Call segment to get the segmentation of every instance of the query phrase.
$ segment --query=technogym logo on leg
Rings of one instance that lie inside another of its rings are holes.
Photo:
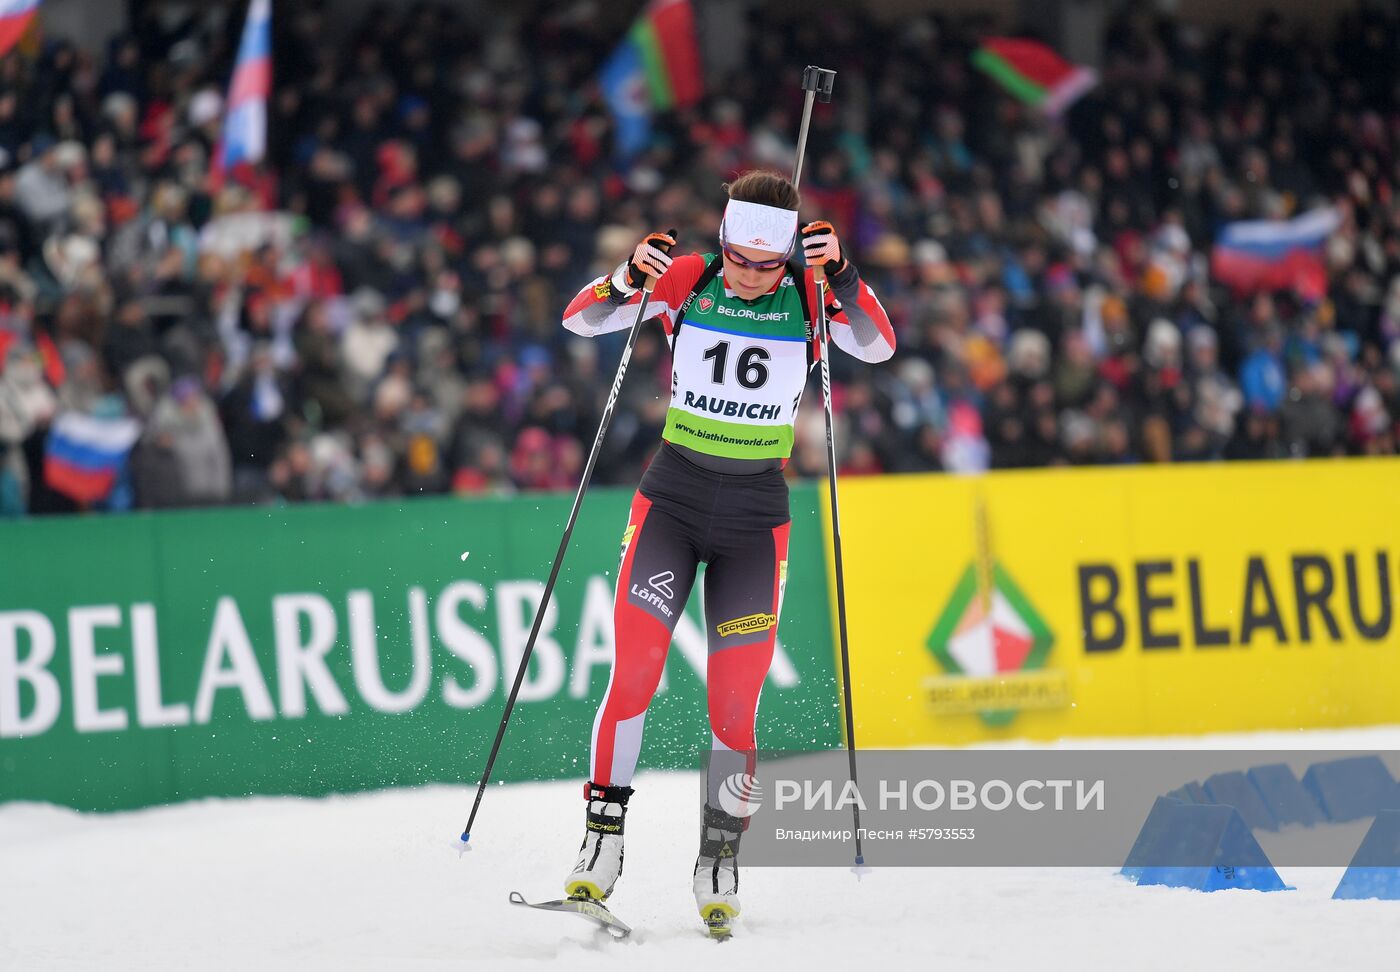
[[[718,624],[715,629],[720,637],[726,637],[734,634],[749,633],[768,630],[776,624],[776,615],[764,613],[755,613]]]

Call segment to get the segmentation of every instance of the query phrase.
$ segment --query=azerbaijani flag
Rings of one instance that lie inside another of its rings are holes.
[[[18,42],[36,16],[40,0],[0,0],[0,55],[5,54]]]
[[[100,418],[70,411],[56,417],[47,437],[44,464],[44,481],[54,490],[82,503],[89,504],[102,500],[109,495],[132,447],[140,436],[141,427],[137,421],[128,417]]]
[[[606,101],[614,119],[618,154],[629,158],[646,146],[650,136],[650,120],[654,112],[691,106],[699,101],[704,91],[703,75],[696,37],[693,9],[690,0],[652,0],[601,70],[599,79]]]
[[[271,55],[270,0],[251,0],[229,89],[219,162],[225,170],[243,162],[255,164],[263,158],[266,146],[267,104],[271,87]]]
[[[1211,271],[1215,278],[1238,293],[1245,294],[1265,290],[1292,290],[1305,300],[1319,300],[1326,295],[1327,276],[1322,254],[1324,242],[1340,227],[1341,215],[1335,207],[1322,207],[1288,220],[1255,220],[1226,223],[1211,254]]]
[[[996,80],[1012,95],[1052,116],[1060,114],[1098,82],[1098,74],[1093,68],[1068,62],[1050,47],[1037,41],[1017,38],[991,37],[972,55],[972,64]]]

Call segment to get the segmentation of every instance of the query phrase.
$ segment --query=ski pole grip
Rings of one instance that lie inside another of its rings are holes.
[[[648,293],[653,292],[658,278],[649,274],[644,282],[643,289]],[[671,249],[671,245],[658,242],[653,245],[661,251],[669,254]],[[666,235],[673,239],[677,238],[678,229],[672,227],[666,231]]]
[[[817,100],[823,103],[831,102],[836,71],[832,69],[826,69],[811,65],[808,65],[804,70],[802,84],[802,90],[815,92]]]
[[[813,274],[814,282],[818,284],[823,283],[826,277],[825,264],[820,263],[813,266]]]

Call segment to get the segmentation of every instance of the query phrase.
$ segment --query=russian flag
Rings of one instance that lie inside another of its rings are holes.
[[[0,0],[0,56],[9,51],[22,37],[37,13],[40,0]]]
[[[1288,220],[1239,221],[1226,224],[1213,249],[1211,260],[1212,273],[1216,279],[1239,293],[1251,293],[1263,290],[1293,290],[1303,299],[1318,300],[1325,296],[1327,283],[1322,251],[1324,243],[1340,226],[1342,214],[1334,207],[1324,207]]]
[[[219,161],[223,169],[231,169],[240,163],[256,164],[264,157],[266,145],[267,102],[270,96],[271,82],[271,53],[270,0],[251,0],[230,85]]]
[[[51,426],[46,445],[44,471],[45,481],[49,487],[81,503],[90,504],[106,498],[111,491],[131,449],[140,436],[141,426],[135,419],[125,417],[101,418],[73,412],[61,414]]]

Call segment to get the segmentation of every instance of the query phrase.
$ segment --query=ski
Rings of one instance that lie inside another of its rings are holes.
[[[600,903],[589,898],[571,898],[542,902],[528,902],[518,891],[511,891],[509,897],[511,903],[541,910],[576,914],[608,932],[615,938],[620,939],[627,937],[631,933],[631,928],[615,916],[610,910]]]

